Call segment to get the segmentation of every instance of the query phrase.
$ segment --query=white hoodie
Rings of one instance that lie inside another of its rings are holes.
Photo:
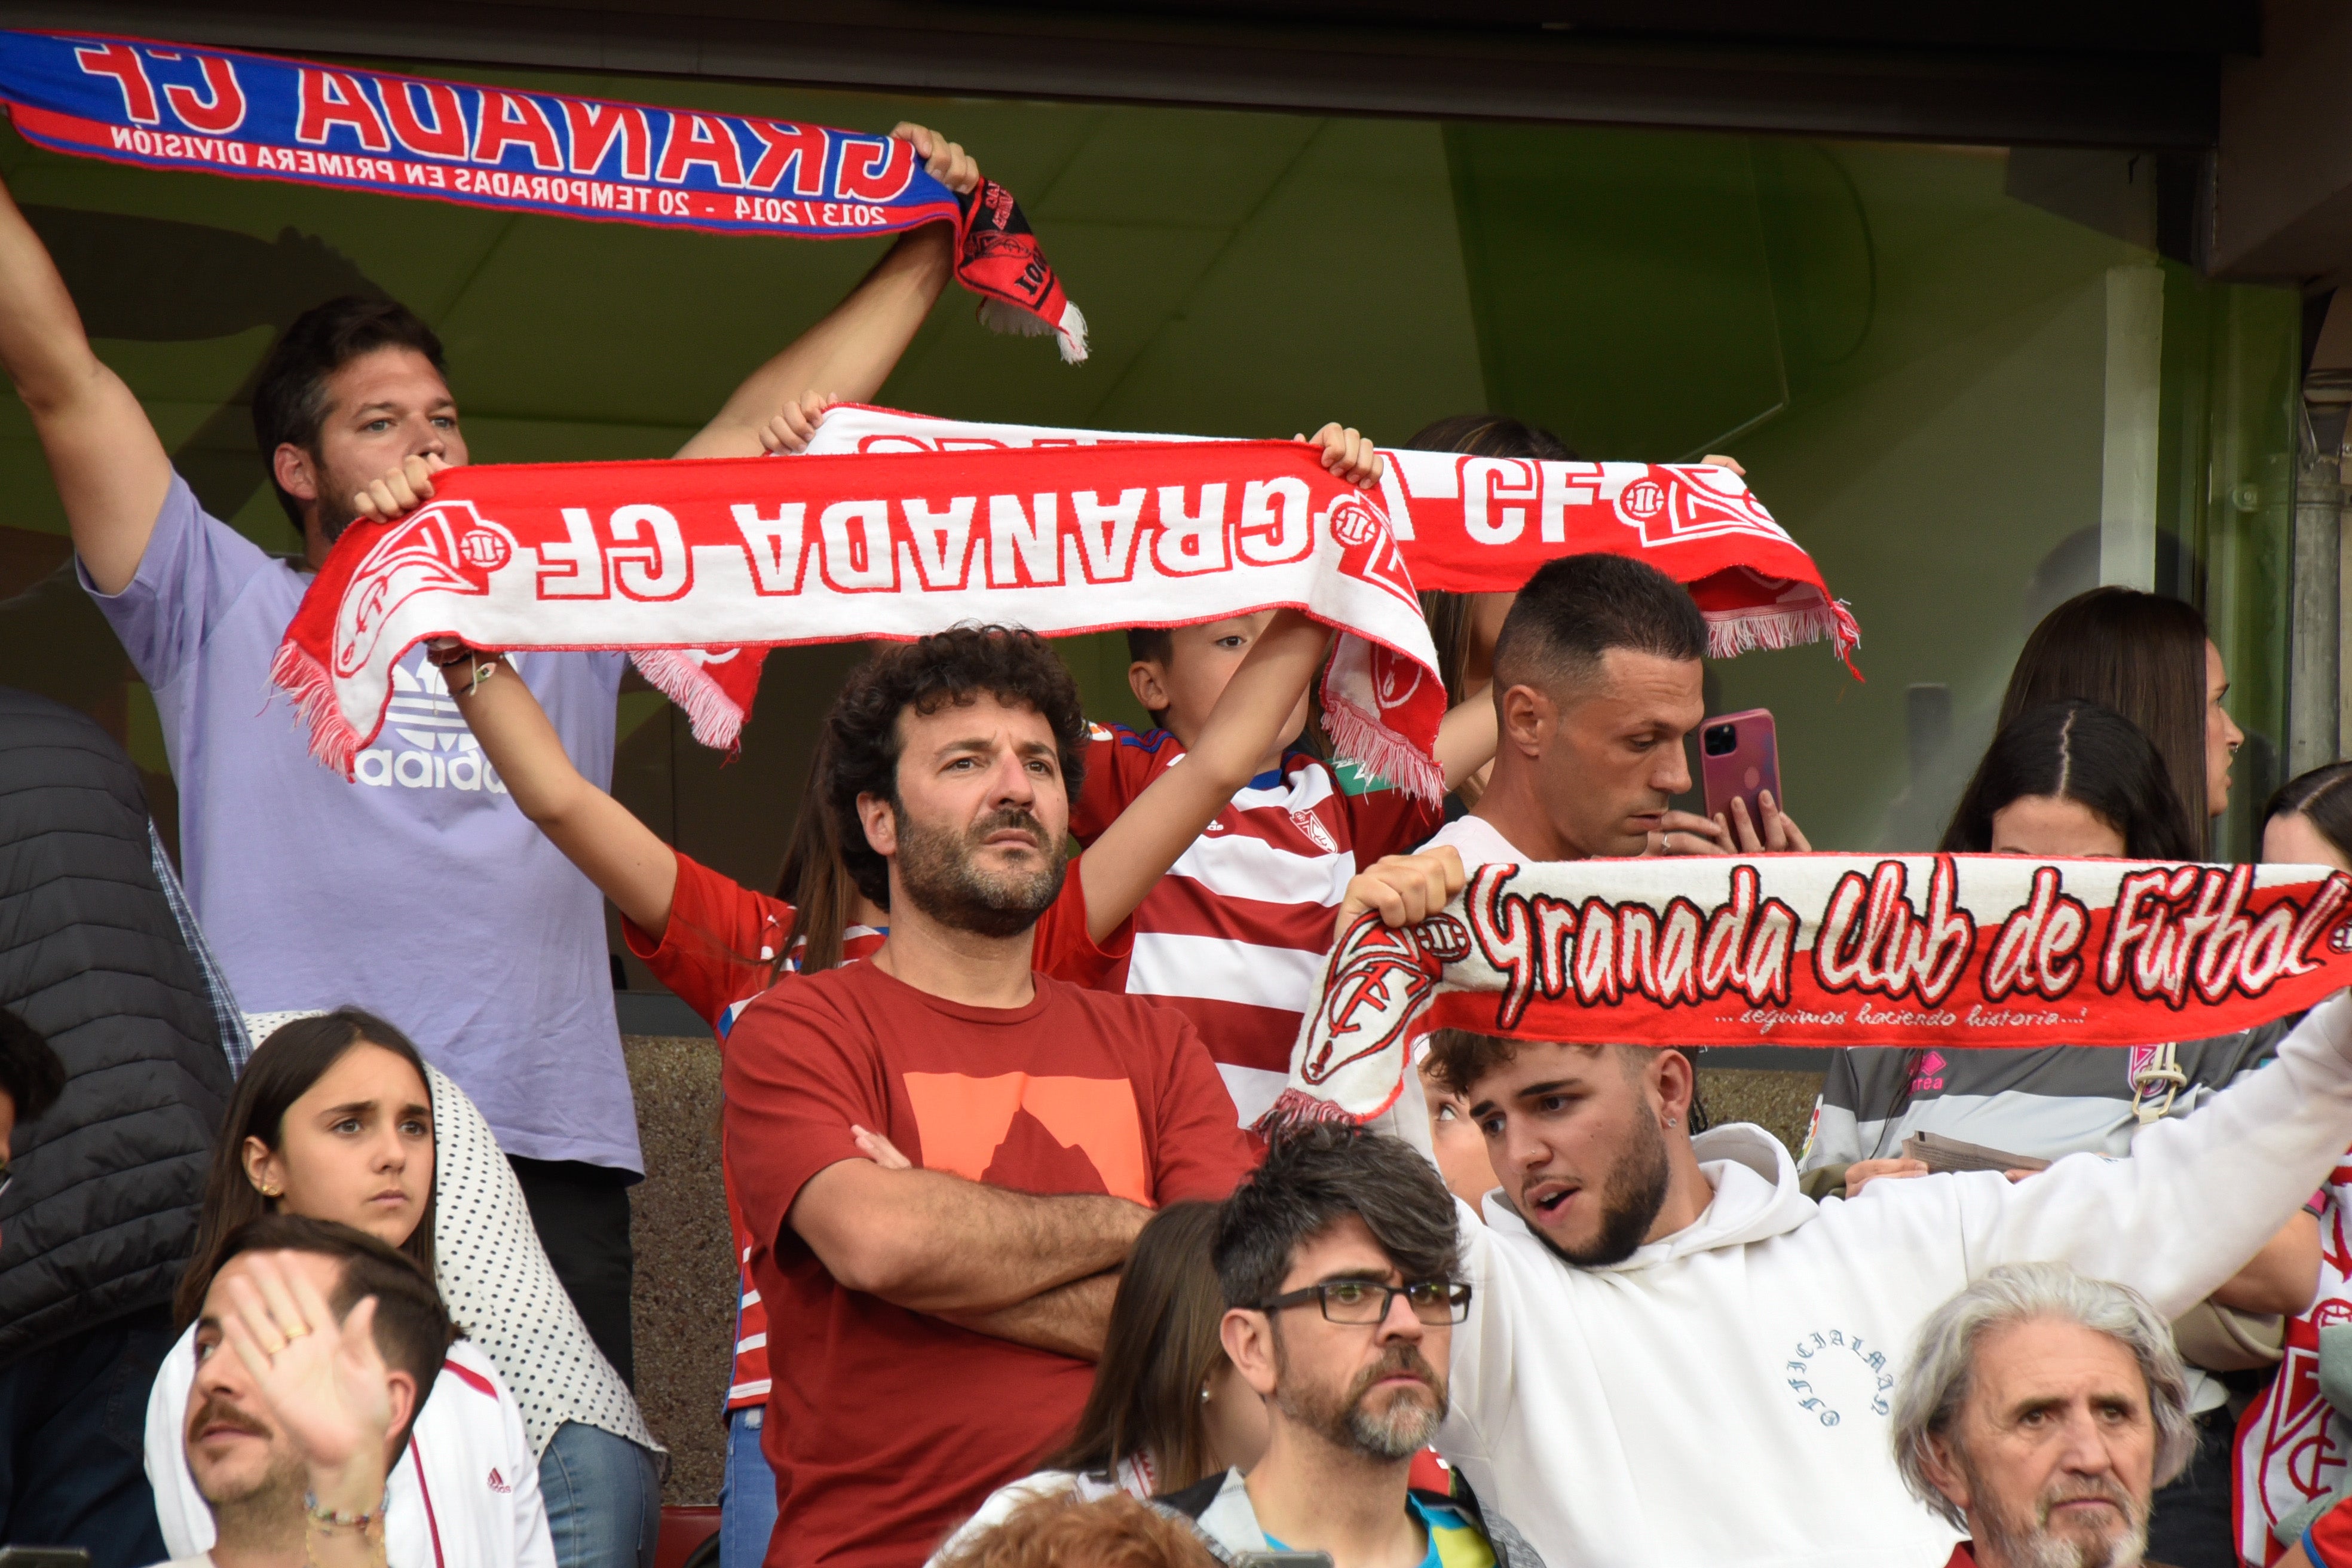
[[[2079,1153],[2016,1185],[1991,1173],[1873,1183],[1854,1201],[1806,1199],[1787,1150],[1759,1127],[1727,1125],[1693,1140],[1715,1198],[1695,1224],[1607,1268],[1568,1266],[1490,1194],[1483,1226],[1464,1205],[1460,1229],[1475,1300],[1452,1345],[1452,1409],[1437,1446],[1556,1568],[1941,1568],[1958,1535],[1906,1493],[1892,1463],[1887,1404],[1927,1313],[1990,1268],[2012,1261],[2054,1260],[2141,1290],[2168,1319],[2187,1310],[2233,1274],[2322,1183],[2352,1139],[2352,1003],[2340,995],[2315,1010],[2282,1046],[2275,1065],[2242,1079],[2189,1118],[2151,1125],[2124,1162]],[[1427,1150],[1429,1124],[1413,1073],[1400,1102],[1377,1125]]]

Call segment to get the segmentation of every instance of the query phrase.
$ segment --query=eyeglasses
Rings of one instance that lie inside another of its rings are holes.
[[[1318,1300],[1323,1317],[1330,1322],[1352,1326],[1374,1325],[1385,1321],[1396,1297],[1403,1296],[1414,1318],[1428,1327],[1464,1323],[1473,1292],[1470,1285],[1436,1280],[1415,1281],[1396,1287],[1366,1280],[1338,1280],[1309,1286],[1280,1295],[1264,1303],[1259,1310],[1270,1312],[1307,1304],[1311,1300]]]

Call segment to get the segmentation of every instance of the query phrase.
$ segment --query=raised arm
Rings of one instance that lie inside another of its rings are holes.
[[[1443,771],[1445,786],[1450,792],[1494,758],[1498,742],[1498,721],[1491,685],[1482,686],[1448,711],[1442,721],[1436,746],[1436,757]]]
[[[2084,1274],[2132,1285],[2168,1319],[2178,1316],[2231,1279],[2278,1233],[2352,1144],[2352,997],[2340,994],[2313,1010],[2281,1045],[2273,1064],[2239,1079],[2190,1117],[2157,1122],[2141,1131],[2126,1161],[2071,1156],[2026,1182],[1957,1176],[1971,1276],[2006,1261],[2065,1261]],[[1888,1183],[1888,1197],[1905,1201],[1923,1183]]]
[[[1127,1200],[1097,1195],[1038,1195],[1018,1193],[928,1170],[887,1170],[866,1159],[852,1158],[829,1164],[801,1186],[785,1222],[813,1250],[837,1283],[906,1308],[959,1321],[996,1313],[1121,1265],[1150,1211]]]
[[[118,594],[132,581],[173,478],[170,458],[138,402],[121,380],[93,353],[72,300],[53,261],[4,186],[0,185],[0,363],[31,417],[65,510],[76,551],[100,593]]]
[[[1282,610],[1267,624],[1231,678],[1181,764],[1166,770],[1115,819],[1079,859],[1091,938],[1099,943],[1129,918],[1151,889],[1256,772],[1324,660],[1331,633],[1297,610]]]
[[[616,800],[579,773],[533,693],[505,662],[451,645],[428,654],[440,666],[451,695],[517,806],[602,890],[625,918],[657,940],[667,925],[677,879],[674,851]],[[477,669],[489,671],[486,679],[474,679]]]
[[[2252,1313],[2297,1316],[2308,1310],[2317,1291],[2322,1252],[2318,1222],[2312,1214],[2297,1212],[2237,1274],[2214,1292],[2212,1299],[2220,1305]]]
[[[1168,769],[1126,808],[1079,859],[1092,940],[1100,942],[1130,915],[1151,888],[1261,767],[1325,658],[1331,634],[1297,610],[1283,610],[1275,614],[1232,676],[1180,766]],[[1382,462],[1368,437],[1333,423],[1317,432],[1325,468],[1363,487],[1378,484]]]
[[[950,225],[930,224],[904,234],[869,274],[833,310],[758,369],[736,389],[711,421],[676,454],[681,458],[757,457],[764,450],[761,432],[810,395],[864,402],[877,393],[952,276],[954,236]],[[977,188],[981,177],[976,163],[958,145],[925,127],[902,122],[891,134],[912,142],[926,169],[961,196]]]

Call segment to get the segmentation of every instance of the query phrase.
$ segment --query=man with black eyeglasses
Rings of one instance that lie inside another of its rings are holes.
[[[1326,1123],[1277,1139],[1261,1167],[1228,1199],[1214,1257],[1228,1307],[1220,1329],[1226,1355],[1266,1404],[1270,1442],[1248,1475],[1234,1469],[1156,1501],[1164,1510],[1188,1520],[1223,1563],[1266,1552],[1328,1554],[1333,1568],[1541,1568],[1540,1559],[1507,1522],[1481,1506],[1456,1476],[1450,1491],[1415,1488],[1412,1470],[1446,1412],[1451,1331],[1469,1308],[1448,1195],[1431,1165],[1402,1143]]]

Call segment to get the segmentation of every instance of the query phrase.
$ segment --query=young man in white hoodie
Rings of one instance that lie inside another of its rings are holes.
[[[2218,1094],[2197,1116],[2150,1127],[2124,1163],[2078,1153],[2017,1184],[1988,1172],[1874,1184],[1853,1200],[1805,1198],[1788,1150],[1754,1125],[1688,1131],[1693,1072],[1681,1052],[1444,1037],[1431,1053],[1438,1075],[1468,1098],[1501,1187],[1485,1197],[1485,1225],[1456,1203],[1473,1308],[1453,1340],[1453,1410],[1436,1443],[1485,1498],[1513,1518],[1548,1563],[1581,1568],[1941,1568],[1959,1535],[1908,1495],[1889,1453],[1890,1397],[1923,1323],[1943,1300],[2004,1262],[2052,1261],[2137,1289],[2168,1321],[2234,1274],[2319,1185],[2352,1138],[2352,1003],[2340,995],[2317,1007],[2281,1046],[2276,1064]],[[1392,926],[1418,922],[1462,887],[1460,858],[1446,850],[1384,861],[1352,881],[1339,923],[1373,908]],[[1428,1152],[1430,1126],[1415,1073],[1405,1072],[1403,1093],[1372,1125]]]

